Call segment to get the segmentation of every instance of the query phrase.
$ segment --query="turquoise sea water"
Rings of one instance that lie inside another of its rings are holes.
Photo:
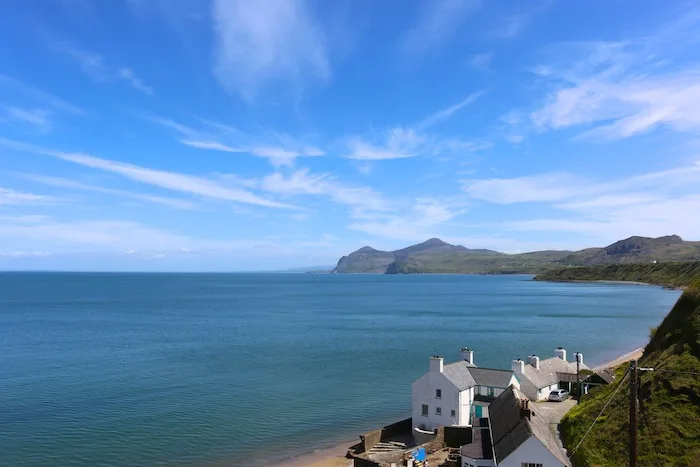
[[[644,344],[650,327],[658,324],[680,293],[648,286],[540,283],[523,276],[370,276],[282,274],[124,274],[4,273],[0,275],[0,465],[12,466],[264,465],[272,459],[287,457],[356,437],[357,433],[410,415],[410,382],[427,369],[429,355],[439,354],[455,361],[461,346],[473,348],[477,365],[509,368],[511,359],[532,354],[549,357],[556,346],[583,352],[587,364],[610,359]]]

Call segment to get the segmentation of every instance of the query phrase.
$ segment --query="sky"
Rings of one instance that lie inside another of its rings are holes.
[[[434,237],[470,248],[487,248],[512,253],[546,249],[576,249],[605,245],[633,235],[654,236],[673,234],[700,241],[700,6],[694,1],[618,0],[566,1],[404,0],[8,0],[0,17],[0,270],[248,271],[331,264],[364,245],[393,250]]]

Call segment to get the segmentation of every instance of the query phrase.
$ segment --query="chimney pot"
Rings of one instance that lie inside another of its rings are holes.
[[[444,365],[444,358],[439,356],[434,356],[430,358],[430,367],[429,365],[430,372],[434,372],[443,373]]]
[[[522,375],[524,372],[525,362],[519,359],[512,361],[512,371],[516,373],[517,374]]]
[[[566,350],[561,347],[558,347],[555,351],[555,357],[558,357],[565,361],[567,360],[567,355]]]
[[[461,349],[460,354],[460,358],[465,361],[466,361],[470,364],[474,365],[474,353],[470,348],[466,347],[465,347]]]

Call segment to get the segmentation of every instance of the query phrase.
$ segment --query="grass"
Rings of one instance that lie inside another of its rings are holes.
[[[678,262],[634,264],[621,264],[602,266],[575,267],[555,269],[536,275],[535,280],[548,281],[624,281],[638,282],[675,287],[687,286],[695,278],[700,277],[700,262]]]
[[[700,465],[700,375],[667,372],[665,371],[700,372],[700,280],[689,281],[688,287],[669,314],[658,327],[639,362],[639,367],[651,367],[656,371],[640,373],[639,394],[638,458],[640,466],[696,466]],[[626,379],[608,407],[572,459],[575,466],[582,467],[627,465],[628,458],[629,400],[628,382]],[[565,445],[570,450],[577,445],[597,415],[614,392],[627,367],[623,366],[616,369],[617,383],[597,388],[577,406],[570,411],[562,421],[560,428]]]

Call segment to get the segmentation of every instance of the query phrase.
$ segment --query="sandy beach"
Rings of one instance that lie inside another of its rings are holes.
[[[271,464],[275,467],[347,467],[352,466],[352,460],[345,458],[348,449],[359,442],[359,436],[357,440],[348,441],[333,447],[319,450],[290,459]]]
[[[613,360],[604,363],[595,367],[594,370],[598,370],[606,368],[616,367],[631,360],[638,359],[642,356],[644,349],[642,346],[617,358]]]

